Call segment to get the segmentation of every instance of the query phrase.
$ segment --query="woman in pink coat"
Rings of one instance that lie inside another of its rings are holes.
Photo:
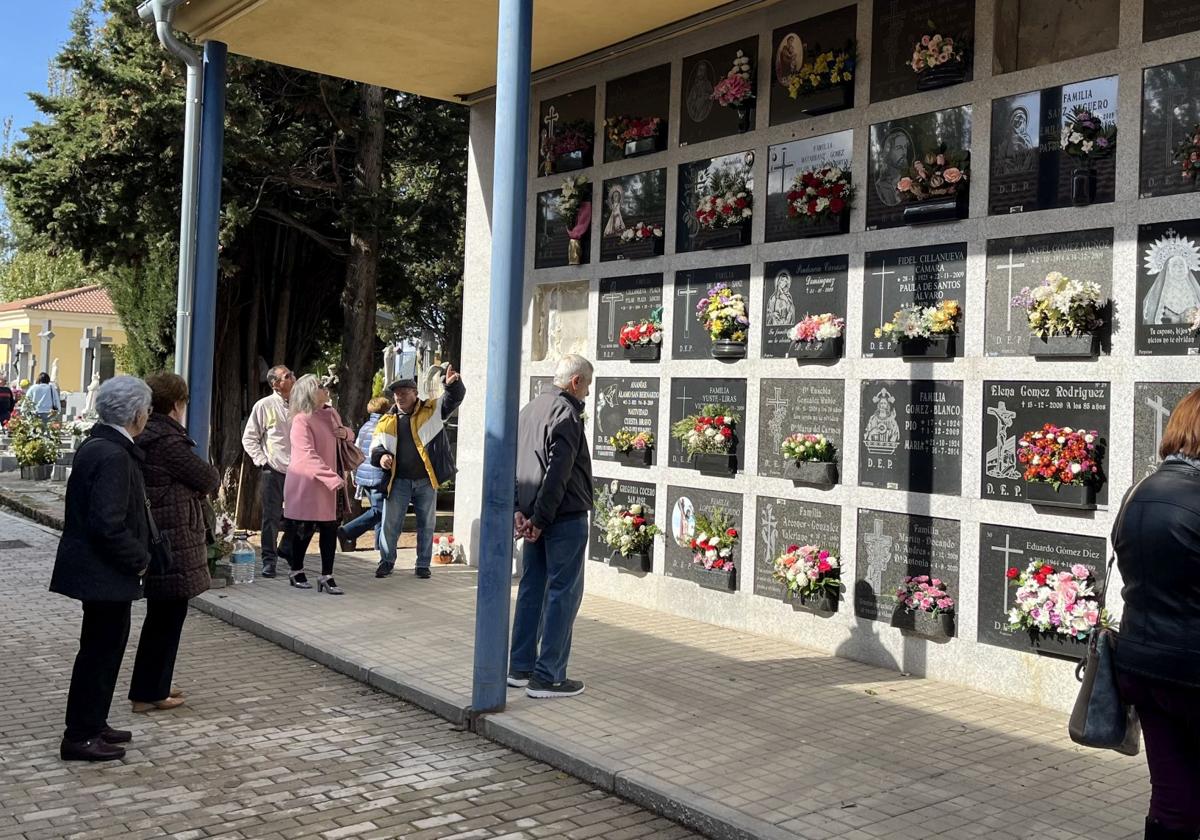
[[[345,483],[337,468],[338,439],[351,439],[353,432],[344,426],[338,413],[329,404],[329,393],[311,373],[297,379],[289,399],[291,418],[291,457],[284,485],[284,545],[288,545],[289,583],[295,588],[312,589],[304,571],[304,559],[314,531],[317,530],[323,571],[318,581],[318,591],[336,595],[344,594],[332,576],[337,539],[337,494]]]

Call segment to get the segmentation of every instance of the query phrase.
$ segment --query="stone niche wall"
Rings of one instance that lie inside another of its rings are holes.
[[[597,431],[625,418],[650,419],[660,446],[651,464],[618,460],[607,446],[593,461],[598,486],[635,486],[670,541],[707,505],[722,505],[740,527],[736,580],[709,580],[681,567],[681,550],[658,539],[648,569],[615,569],[594,538],[588,564],[589,592],[1047,706],[1067,708],[1076,693],[1071,646],[1041,652],[1005,624],[1012,593],[1003,570],[1035,560],[1081,562],[1103,576],[1113,509],[1131,482],[1154,467],[1154,441],[1171,406],[1200,379],[1195,343],[1143,317],[1154,282],[1147,261],[1165,271],[1173,254],[1193,265],[1200,206],[1173,181],[1146,177],[1171,133],[1152,126],[1143,142],[1143,69],[1200,56],[1194,33],[1142,43],[1143,16],[1188,15],[1187,3],[1087,0],[1091,12],[1042,25],[1033,20],[1041,3],[989,0],[914,0],[915,11],[884,0],[787,0],[536,85],[532,99],[522,398],[541,388],[561,353],[576,351],[594,359],[605,388],[589,400],[588,440],[598,455]],[[583,264],[534,269],[536,248],[566,250],[546,239],[567,224],[539,216],[537,194],[558,189],[565,174],[545,175],[543,102],[594,87],[595,150],[584,170],[597,198]],[[1031,507],[1013,463],[1014,440],[1031,424],[1048,419],[1096,427],[1107,439],[1105,490],[1095,511]],[[1112,294],[1112,314],[1096,359],[1040,360],[1028,354],[1020,314],[1006,311],[1008,294],[1054,270],[1095,279]],[[887,165],[947,123],[969,131],[970,189],[966,218],[941,224],[907,226],[887,196]],[[795,54],[794,23],[823,15],[821,48],[838,47],[845,7],[852,6],[858,60],[851,108],[806,117],[772,86]],[[1036,156],[1052,146],[1017,113],[1019,95],[1032,95],[1023,117],[1055,120],[1060,89],[1117,114],[1117,153],[1100,171],[1095,204],[1071,206],[1069,162]],[[774,214],[797,159],[819,156],[826,135],[849,163],[859,193],[844,230],[835,224],[820,236],[787,238]],[[696,161],[737,160],[754,182],[755,211],[747,239],[713,249],[684,224],[696,184],[679,182]],[[903,56],[906,13],[915,20],[973,20],[972,71],[963,83],[919,93],[901,68],[871,67],[872,55]],[[667,64],[671,72],[667,112],[666,133],[642,155],[603,151],[607,84]],[[956,349],[945,359],[902,357],[871,333],[906,290],[961,299],[966,311]],[[668,443],[671,421],[700,392],[740,413],[738,461],[723,478],[691,470]],[[832,615],[787,604],[769,575],[770,554],[791,541],[828,542],[842,557],[841,605]],[[699,324],[690,321],[700,285],[721,277],[745,289],[751,320],[746,358],[723,362],[695,349]],[[958,604],[953,638],[936,642],[890,625],[897,578],[927,569],[949,581]],[[659,222],[634,195],[602,195],[600,185],[661,168],[668,174],[662,238],[610,259],[623,245],[604,236],[617,208],[624,224]],[[817,426],[838,443],[837,483],[828,488],[791,481],[778,456],[778,437],[800,424]],[[811,307],[841,307],[847,325],[842,357],[804,366],[782,354],[787,322]],[[725,74],[735,49],[750,50],[757,92],[754,110],[706,123],[702,85]],[[658,360],[629,362],[613,344],[614,326],[642,301],[662,302],[667,335]],[[1068,60],[1016,58],[1039,44],[1075,45],[1117,33],[1113,48]],[[467,274],[468,297],[479,299],[488,282],[482,262]],[[1185,87],[1170,109],[1200,113],[1200,95]],[[885,27],[891,47],[872,50],[874,28]],[[994,123],[994,100],[1005,100],[1003,130]],[[491,124],[490,103],[476,107],[481,126]],[[463,414],[482,413],[482,400],[468,400]],[[480,483],[477,464],[458,480]],[[1091,90],[1075,83],[1116,76]],[[993,146],[1003,150],[1003,166],[992,167]],[[873,82],[888,98],[871,101]],[[1119,614],[1116,580],[1109,601]],[[1004,188],[1024,198],[989,195]],[[482,370],[484,356],[463,363]],[[689,143],[679,142],[686,115]]]

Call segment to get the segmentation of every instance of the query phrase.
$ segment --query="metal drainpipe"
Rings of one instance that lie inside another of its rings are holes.
[[[203,106],[203,64],[201,56],[176,38],[172,26],[175,10],[184,0],[146,0],[137,7],[142,22],[154,24],[158,39],[165,49],[184,63],[187,68],[180,231],[175,358],[175,372],[187,379],[189,375],[192,323],[195,287],[196,235],[198,196],[198,162],[201,128],[200,116]]]

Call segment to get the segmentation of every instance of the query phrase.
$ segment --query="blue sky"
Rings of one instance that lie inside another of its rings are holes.
[[[15,135],[24,126],[38,119],[38,111],[25,95],[29,91],[45,91],[50,63],[69,36],[69,25],[73,11],[79,4],[79,0],[36,0],[36,2],[3,2],[0,14],[0,121],[12,116]]]

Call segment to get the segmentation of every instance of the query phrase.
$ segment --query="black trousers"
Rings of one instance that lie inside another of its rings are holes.
[[[337,543],[338,521],[319,522],[284,519],[284,544],[280,550],[287,559],[292,572],[304,570],[304,559],[315,529],[318,533],[318,541],[321,557],[321,574],[325,576],[332,575]]]
[[[183,626],[188,610],[188,601],[183,599],[147,599],[147,613],[141,632],[128,696],[131,701],[151,703],[166,699],[169,695]]]
[[[67,702],[65,738],[71,741],[87,741],[97,736],[107,724],[107,719],[129,635],[131,603],[127,601],[117,602],[94,602],[82,602],[83,614],[79,650],[74,664]]]
[[[283,516],[283,507],[285,474],[263,466],[261,477],[261,500],[262,504],[261,521],[261,544],[262,560],[264,564],[276,564],[278,554],[277,545],[281,528],[284,523]],[[284,539],[288,538],[284,530]]]

